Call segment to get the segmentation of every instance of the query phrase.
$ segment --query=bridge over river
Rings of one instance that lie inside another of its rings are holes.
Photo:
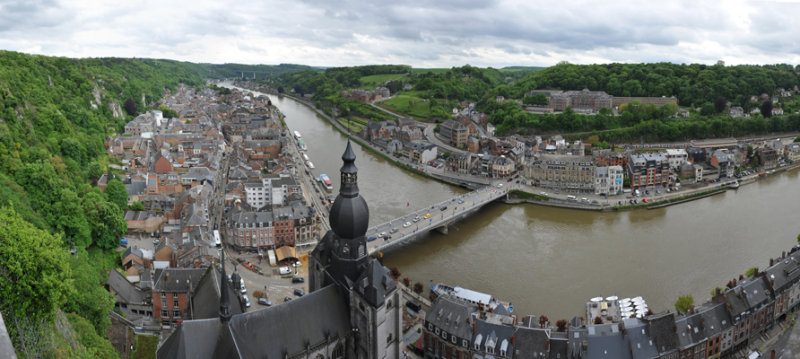
[[[504,187],[496,187],[486,186],[471,192],[462,194],[431,206],[431,207],[417,210],[395,219],[372,227],[368,229],[366,235],[368,239],[375,238],[367,243],[369,253],[384,250],[402,243],[414,240],[418,237],[434,229],[446,234],[449,225],[470,215],[478,210],[483,206],[508,194],[508,189]],[[387,236],[383,238],[377,237],[384,231]]]

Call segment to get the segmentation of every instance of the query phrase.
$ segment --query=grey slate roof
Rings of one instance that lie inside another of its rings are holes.
[[[769,290],[762,276],[758,276],[747,282],[739,285],[743,287],[743,292],[746,296],[750,308],[757,309],[766,304],[770,299],[770,295]]]
[[[777,294],[786,290],[796,281],[800,278],[800,258],[798,258],[797,254],[792,255],[790,254],[784,259],[780,260],[772,266],[766,269],[767,277],[771,280],[772,288]]]
[[[518,327],[515,336],[514,358],[548,358],[549,349],[547,343],[550,338],[550,329]]]
[[[619,331],[617,324],[592,325],[587,328],[589,335],[587,336],[588,346],[586,358],[591,359],[599,358],[620,359],[632,358],[630,352],[626,347],[624,339]],[[593,328],[597,331],[596,335],[592,335]]]
[[[126,190],[129,196],[136,195],[142,195],[145,193],[146,183],[145,181],[133,181],[129,184],[125,184]]]
[[[426,313],[425,320],[455,336],[459,338],[472,340],[473,336],[471,325],[467,323],[467,318],[470,318],[472,314],[478,311],[477,306],[472,304],[455,300],[445,296],[440,296]]]
[[[203,268],[166,268],[161,270],[157,270],[154,278],[153,290],[161,292],[188,292],[190,284],[192,288],[197,288],[199,282],[206,270]]]
[[[111,289],[116,293],[116,298],[117,302],[132,304],[145,304],[148,294],[128,281],[123,274],[114,269],[109,271],[108,284]]]
[[[515,327],[493,323],[479,319],[475,319],[475,328],[473,338],[473,346],[479,343],[481,350],[486,351],[487,345],[493,342],[494,344],[494,353],[499,355],[504,346],[508,356],[511,356],[514,352],[514,346],[512,343],[512,337],[515,332]],[[478,343],[477,339],[480,334],[482,340]]]
[[[221,275],[214,266],[211,266],[197,285],[192,298],[192,303],[193,319],[201,319],[216,318],[219,316],[220,304],[220,285]],[[237,293],[232,287],[226,278],[224,279],[225,287],[228,291],[228,298],[231,298],[230,303],[230,313],[234,315],[239,314],[243,312],[240,302],[237,299]]]
[[[382,306],[386,297],[392,293],[396,288],[396,284],[389,274],[389,270],[372,258],[367,265],[366,271],[365,269],[359,278],[354,283],[355,289],[369,304],[376,308]]]
[[[650,337],[648,332],[646,323],[639,319],[635,318],[627,318],[622,320],[625,330],[625,338],[627,346],[631,353],[631,357],[634,359],[647,359],[657,357],[658,353],[654,343]]]
[[[678,348],[678,338],[677,338],[675,321],[673,313],[662,313],[647,317],[648,327],[648,331],[654,342],[659,353],[665,353]]]
[[[682,316],[676,319],[677,334],[680,348],[686,348],[691,347],[707,338],[702,330],[703,324],[702,316],[698,313],[697,313],[686,316]]]
[[[328,286],[295,300],[272,307],[234,315],[227,326],[221,323],[218,318],[185,321],[158,349],[157,358],[190,358],[194,359],[215,358],[280,358],[300,352],[311,346],[324,342],[328,338],[344,338],[350,334],[349,311],[343,297],[335,286]]]

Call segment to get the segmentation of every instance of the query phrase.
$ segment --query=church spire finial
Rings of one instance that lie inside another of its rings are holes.
[[[221,268],[220,291],[220,306],[219,310],[220,319],[222,323],[227,323],[231,318],[229,298],[227,289],[225,283],[227,279],[225,268],[225,260],[224,249],[221,249],[221,262],[222,270]]]
[[[340,193],[342,196],[352,198],[358,196],[359,192],[357,184],[357,173],[358,171],[354,163],[356,158],[355,154],[354,154],[350,140],[348,138],[347,146],[342,156],[343,164],[340,170],[341,178],[341,182]]]

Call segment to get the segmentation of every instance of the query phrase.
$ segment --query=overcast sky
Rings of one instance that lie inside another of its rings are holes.
[[[197,62],[265,64],[295,63],[319,66],[339,66],[386,63],[411,65],[415,67],[448,67],[465,65],[501,67],[512,65],[548,66],[564,61],[575,63],[639,62],[712,63],[722,60],[729,64],[800,63],[800,1],[666,1],[552,1],[501,1],[479,0],[384,1],[316,0],[250,1],[199,0],[183,1],[116,1],[0,0],[0,49],[40,54],[74,57],[134,57],[165,58]]]

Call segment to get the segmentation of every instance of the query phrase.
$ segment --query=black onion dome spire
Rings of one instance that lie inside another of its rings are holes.
[[[350,141],[348,140],[347,146],[343,155],[342,154],[343,165],[340,170],[341,176],[340,192],[336,199],[330,212],[330,222],[331,228],[340,238],[347,239],[351,239],[360,237],[364,235],[368,227],[369,215],[368,207],[365,200],[359,194],[359,190],[357,184],[357,169],[354,163],[356,157],[352,149]]]

